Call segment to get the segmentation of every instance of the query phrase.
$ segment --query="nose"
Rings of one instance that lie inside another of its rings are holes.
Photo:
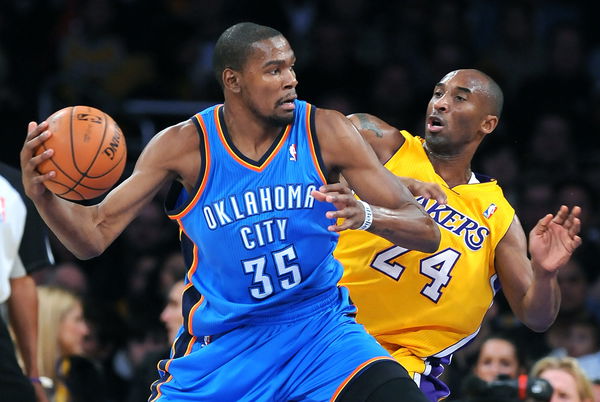
[[[81,331],[83,335],[84,336],[88,336],[90,333],[90,328],[86,322],[82,323]]]
[[[438,98],[433,101],[433,106],[436,111],[444,112],[448,110],[448,104],[446,95],[444,94]]]
[[[287,71],[284,75],[284,81],[283,79],[285,89],[292,89],[296,87],[298,83],[297,78],[296,80],[296,75],[295,71],[291,68],[286,70]]]
[[[160,320],[164,323],[168,322],[169,310],[166,306],[161,313],[160,316]]]

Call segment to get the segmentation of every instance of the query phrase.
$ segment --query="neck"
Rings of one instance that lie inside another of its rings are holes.
[[[223,110],[224,116],[224,123],[231,139],[238,150],[251,159],[258,160],[268,149],[271,145],[273,141],[281,131],[283,127],[276,126],[263,119],[257,118],[256,114],[245,107],[240,107],[234,103],[226,103]]]
[[[425,143],[425,150],[428,157],[433,166],[436,173],[443,178],[450,188],[452,188],[459,185],[468,183],[472,174],[470,162],[471,164],[472,155],[461,153],[454,155],[444,155],[438,154],[430,150]]]

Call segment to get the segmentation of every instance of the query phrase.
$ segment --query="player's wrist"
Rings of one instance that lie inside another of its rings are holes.
[[[560,267],[554,269],[550,269],[545,267],[534,259],[531,260],[531,265],[534,275],[535,279],[553,279],[557,277],[558,273]]]
[[[370,205],[364,201],[360,200],[358,200],[363,206],[365,215],[364,220],[361,226],[356,229],[359,230],[366,230],[370,228],[373,222],[373,214],[372,209]]]

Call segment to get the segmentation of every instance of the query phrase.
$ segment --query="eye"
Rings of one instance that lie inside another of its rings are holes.
[[[462,96],[458,95],[454,97],[456,98],[455,99],[460,102],[466,101],[466,98]]]
[[[272,75],[278,75],[280,73],[280,69],[278,68],[276,68],[272,70],[269,73]]]
[[[442,95],[442,91],[441,91],[437,90],[439,91],[434,91],[433,96],[436,97],[441,97]]]

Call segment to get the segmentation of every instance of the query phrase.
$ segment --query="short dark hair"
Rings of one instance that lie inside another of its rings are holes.
[[[242,69],[252,51],[252,44],[256,42],[278,36],[283,36],[280,32],[275,29],[250,22],[243,22],[234,25],[225,30],[221,35],[217,41],[214,49],[213,62],[213,71],[218,82],[223,88],[222,73],[227,67],[238,71]]]

